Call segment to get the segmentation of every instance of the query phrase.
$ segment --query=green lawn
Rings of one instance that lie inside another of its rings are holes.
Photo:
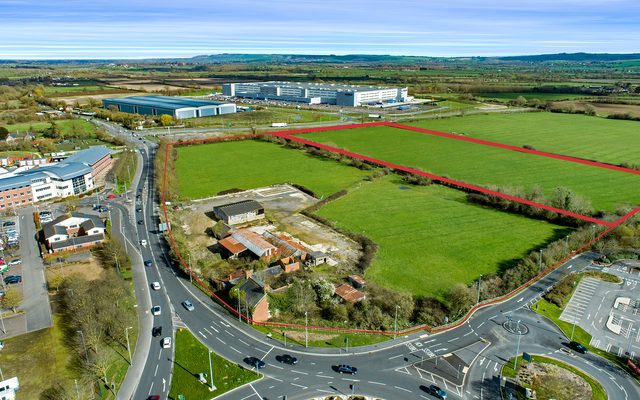
[[[592,395],[591,400],[607,400],[608,398],[606,392],[600,383],[590,376],[578,369],[570,365],[549,357],[539,356],[534,355],[531,362],[538,363],[552,364],[572,372],[586,381],[590,386],[592,390]],[[514,359],[512,358],[505,363],[502,369],[502,375],[508,377],[515,377],[517,371],[527,363],[519,356],[517,363],[516,371],[513,367]],[[533,388],[539,391],[537,387]]]
[[[292,149],[287,149],[276,144],[251,140],[243,141],[197,145],[185,147],[177,147],[178,157],[176,164],[176,171],[179,183],[179,191],[182,196],[191,199],[213,196],[222,191],[235,188],[248,189],[282,183],[294,183],[307,187],[319,196],[327,196],[360,181],[368,173],[330,160],[323,160]]]
[[[268,109],[256,110],[232,114],[222,115],[211,117],[204,117],[185,120],[185,124],[192,126],[233,127],[231,126],[261,126],[268,125],[274,122],[284,122],[289,124],[330,121],[339,120],[339,115],[309,110],[286,108],[268,107]]]
[[[345,196],[325,206],[318,211],[319,215],[334,221],[341,227],[356,233],[362,233],[378,243],[379,250],[375,260],[366,272],[366,278],[382,286],[413,294],[441,297],[449,288],[457,283],[470,283],[481,274],[495,273],[502,267],[512,266],[514,262],[545,243],[567,234],[567,230],[555,225],[466,203],[465,193],[437,185],[422,187],[411,186],[407,191],[397,176],[391,175],[364,185]]]
[[[640,133],[638,122],[608,119],[579,115],[538,112],[536,113],[499,113],[431,120],[412,124],[429,129],[446,132],[453,132],[492,141],[518,146],[531,145],[540,150],[593,159],[604,162],[615,163],[629,162],[640,163],[640,154],[636,149],[640,148]]]
[[[87,135],[94,135],[96,131],[95,125],[87,121],[78,119],[73,119],[71,120],[55,120],[55,122],[58,126],[62,134],[65,135],[76,133]],[[52,125],[48,122],[37,122],[22,123],[5,126],[11,133],[15,133],[16,131],[23,132],[30,131],[38,133],[45,132]]]
[[[578,195],[590,199],[595,209],[613,211],[621,204],[640,204],[640,193],[635,189],[640,182],[638,175],[616,171],[488,146],[389,127],[372,127],[366,128],[320,132],[305,135],[305,138],[394,163],[419,169],[473,184],[485,186],[493,184],[505,187],[519,187],[530,188],[539,184],[549,197],[556,187],[562,186],[570,188]]]
[[[309,330],[309,347],[322,347],[345,348],[348,343],[349,348],[356,346],[365,346],[383,342],[394,337],[390,335],[380,335],[353,333],[344,333],[328,331],[319,331]],[[284,342],[286,334],[286,343],[294,343],[300,345],[305,345],[304,337],[302,337],[303,330],[285,329],[277,327],[258,325],[253,325],[254,329],[266,334],[271,333],[272,337]],[[331,338],[323,339],[318,339],[313,336],[317,333],[323,336],[331,335]],[[291,336],[293,332],[295,335]]]
[[[180,394],[184,395],[187,400],[208,400],[237,387],[258,379],[260,375],[228,361],[215,353],[212,354],[212,360],[214,383],[217,389],[211,392],[207,386],[199,382],[197,378],[197,373],[205,373],[209,376],[209,363],[207,353],[208,349],[201,343],[186,329],[181,329],[176,332],[175,349],[175,357],[172,382],[169,394],[169,399],[177,400]]]

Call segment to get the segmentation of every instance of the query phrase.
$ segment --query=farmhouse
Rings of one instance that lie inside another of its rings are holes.
[[[264,208],[261,204],[253,200],[245,200],[214,207],[213,211],[215,216],[226,224],[233,225],[244,223],[265,218]]]
[[[100,218],[97,215],[74,212],[69,215],[63,215],[44,225],[43,230],[44,239],[52,253],[68,250],[73,250],[91,247],[102,242],[104,239],[105,226]]]
[[[361,301],[366,298],[365,294],[346,283],[339,286],[335,289],[335,294],[347,302],[352,302],[352,303]]]

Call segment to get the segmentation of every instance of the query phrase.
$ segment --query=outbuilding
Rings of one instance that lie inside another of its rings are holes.
[[[213,208],[214,215],[228,225],[234,225],[248,222],[265,218],[264,208],[261,204],[254,200],[244,200],[238,202],[230,203],[223,205],[217,206]]]

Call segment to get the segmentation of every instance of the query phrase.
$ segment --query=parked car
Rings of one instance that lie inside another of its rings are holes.
[[[147,243],[147,241],[143,239],[144,240],[140,240],[140,245],[143,245],[141,246],[146,247]]]
[[[16,284],[22,282],[22,277],[18,275],[10,275],[4,278],[4,283],[7,284]]]
[[[159,306],[153,306],[151,310],[153,315],[156,316],[162,315],[161,314],[161,307]]]
[[[171,343],[172,341],[171,337],[164,337],[162,340],[161,345],[162,343],[162,348],[169,348],[171,347]]]
[[[150,259],[144,261],[144,265],[148,267],[152,265],[153,265],[153,261]]]
[[[427,388],[427,392],[433,396],[439,399],[446,400],[447,396],[447,393],[439,387],[435,385],[432,384]]]
[[[20,265],[22,263],[21,259],[13,259],[15,260],[11,260],[8,264],[10,266]]]
[[[154,290],[160,290],[161,287],[159,282],[155,281],[151,284],[151,286],[153,289]]]
[[[157,327],[153,327],[152,331],[152,335],[153,337],[157,337],[161,336],[162,332],[162,327],[160,326],[155,326]]]
[[[261,369],[265,367],[266,363],[258,358],[256,357],[248,357],[244,359],[246,363],[257,369]]]
[[[194,310],[194,306],[191,301],[187,299],[182,302],[183,307],[187,310],[189,311],[193,311]]]
[[[578,342],[574,341],[571,341],[568,345],[568,347],[575,351],[579,353],[584,354],[588,353],[588,349],[583,345]]]
[[[298,361],[297,358],[288,354],[285,354],[281,356],[276,356],[276,360],[282,363],[288,364],[291,365],[296,365]]]
[[[338,365],[337,368],[337,372],[343,374],[341,373],[345,373],[353,375],[357,374],[357,368],[349,365],[343,365]]]
[[[8,227],[15,226],[15,222],[13,221],[5,221],[2,226],[4,227]]]
[[[142,207],[137,207],[136,210],[136,212],[142,212]]]
[[[113,194],[109,194],[108,196],[107,194],[107,199],[114,199],[118,197],[117,195]]]

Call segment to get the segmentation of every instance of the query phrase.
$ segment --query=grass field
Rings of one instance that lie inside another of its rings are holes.
[[[303,136],[307,139],[323,143],[397,164],[407,166],[470,183],[485,186],[493,184],[505,187],[519,187],[530,188],[539,184],[549,197],[557,186],[568,187],[577,194],[591,200],[593,207],[598,210],[614,211],[620,204],[640,204],[640,193],[635,189],[640,181],[638,175],[605,169],[531,154],[521,153],[489,146],[472,143],[389,127],[371,127],[367,128],[312,133]]]
[[[106,90],[111,90],[115,89],[106,86],[94,85],[85,85],[81,86],[49,86],[45,87],[45,94],[62,94],[82,92],[87,92],[91,91],[92,92]]]
[[[366,278],[380,285],[404,292],[441,297],[447,289],[459,282],[470,283],[481,274],[495,273],[502,267],[511,266],[514,262],[545,243],[567,234],[567,230],[555,225],[514,215],[467,203],[463,192],[436,185],[406,188],[397,176],[391,175],[362,186],[340,199],[328,204],[318,211],[319,215],[334,221],[341,227],[356,233],[362,233],[378,243],[379,250],[373,265],[366,271]]]
[[[269,107],[268,109],[250,111],[239,113],[216,116],[190,119],[184,122],[190,126],[232,127],[235,126],[254,126],[267,125],[276,122],[284,122],[289,124],[302,123],[332,121],[336,121],[340,119],[339,115],[322,112],[317,112],[309,110],[301,110],[290,108]]]
[[[331,160],[323,160],[271,143],[248,140],[242,141],[200,145],[177,148],[178,156],[176,171],[179,183],[179,191],[182,196],[191,199],[213,196],[222,191],[235,188],[248,189],[282,183],[295,183],[309,188],[319,196],[327,196],[360,181],[368,173],[348,166],[343,165]]]
[[[323,347],[346,348],[347,343],[349,347],[371,345],[392,339],[391,335],[379,335],[355,333],[349,333],[327,332],[322,331],[318,332],[311,330],[309,333],[309,338],[308,345],[312,347]],[[303,346],[305,345],[304,330],[284,329],[277,327],[258,325],[253,325],[253,328],[263,333],[267,334],[271,333],[272,337],[284,342],[286,336],[287,343],[294,343]]]
[[[214,383],[217,389],[212,392],[203,384],[198,381],[197,374],[202,373],[209,375],[209,365],[207,353],[208,349],[202,344],[187,330],[180,330],[176,331],[174,373],[168,399],[177,400],[180,394],[184,395],[187,400],[209,400],[236,387],[243,385],[259,378],[259,374],[240,367],[213,353],[212,360]]]
[[[478,115],[432,120],[411,124],[429,129],[446,132],[453,132],[492,141],[518,146],[531,145],[540,150],[596,160],[603,162],[616,163],[626,162],[640,163],[640,154],[636,149],[640,148],[640,133],[638,129],[638,122],[633,121],[615,120],[579,115],[541,112],[537,113],[510,113]]]
[[[541,100],[567,100],[583,98],[594,97],[589,95],[569,93],[548,93],[526,92],[486,92],[482,93],[478,93],[477,96],[487,99],[492,99],[508,101],[515,99],[521,96],[528,100],[536,99]]]
[[[89,122],[84,120],[74,119],[72,120],[55,120],[55,121],[63,135],[67,135],[75,133],[86,135],[91,135],[95,134],[96,130],[95,126]],[[24,123],[9,125],[5,126],[11,133],[20,132],[25,132],[29,131],[37,133],[45,132],[52,125],[48,122],[33,122],[29,123]]]

